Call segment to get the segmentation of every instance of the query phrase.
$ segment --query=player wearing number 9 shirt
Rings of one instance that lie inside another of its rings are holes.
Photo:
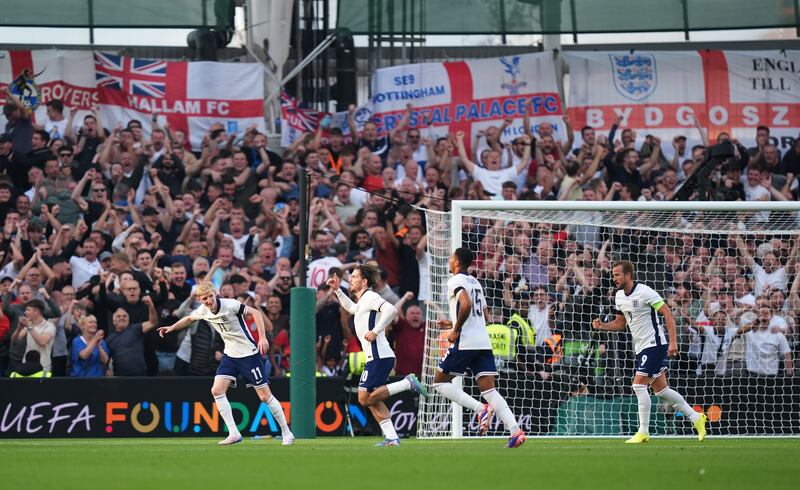
[[[452,276],[447,282],[447,294],[451,320],[439,320],[439,325],[444,328],[453,327],[448,338],[451,346],[438,366],[433,385],[434,390],[450,400],[476,412],[481,435],[485,435],[488,430],[493,413],[497,414],[511,434],[506,447],[517,448],[525,442],[526,436],[519,426],[505,399],[495,389],[494,377],[498,375],[489,337],[486,331],[485,313],[486,303],[481,285],[476,279],[468,274],[468,270],[473,261],[473,253],[467,248],[463,247],[456,250],[451,256],[449,265]],[[483,397],[487,401],[486,405],[473,398],[451,382],[455,376],[463,376],[468,368],[474,377]]]
[[[651,288],[633,280],[634,266],[630,261],[620,261],[612,264],[613,279],[618,290],[615,297],[616,317],[612,322],[606,323],[596,319],[592,323],[593,328],[603,331],[623,331],[627,323],[633,337],[636,356],[636,369],[632,385],[638,403],[639,429],[635,435],[625,442],[633,444],[649,442],[649,423],[651,408],[651,401],[648,387],[651,385],[656,395],[664,400],[691,420],[698,433],[698,440],[703,441],[706,434],[706,415],[695,412],[680,394],[669,387],[666,374],[670,357],[678,356],[675,321],[674,316],[659,294]],[[658,314],[663,315],[669,335],[666,336]]]
[[[201,305],[190,314],[172,325],[158,329],[160,336],[180,330],[199,320],[207,321],[221,336],[225,344],[223,356],[217,370],[211,392],[220,413],[228,429],[229,436],[218,444],[223,445],[231,445],[242,441],[242,437],[234,421],[230,404],[225,394],[231,384],[236,385],[237,376],[241,375],[247,382],[248,386],[254,387],[259,398],[266,403],[281,428],[283,445],[291,445],[294,441],[294,437],[288,426],[281,404],[272,394],[269,388],[267,379],[262,371],[264,364],[262,358],[268,350],[265,329],[265,316],[257,309],[245,305],[234,299],[222,299],[218,297],[211,283],[205,282],[196,287],[194,295]],[[246,315],[253,315],[259,334],[258,343],[253,339],[245,323]]]

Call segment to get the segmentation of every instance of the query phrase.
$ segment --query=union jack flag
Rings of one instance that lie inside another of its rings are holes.
[[[159,60],[132,58],[100,52],[95,54],[95,67],[97,87],[105,87],[134,95],[149,97],[162,98],[166,96],[167,62]]]
[[[316,131],[318,125],[324,114],[312,109],[304,108],[300,107],[298,101],[283,91],[281,97],[281,107],[284,119],[290,120],[294,126],[300,126],[296,129],[301,129],[308,132]]]

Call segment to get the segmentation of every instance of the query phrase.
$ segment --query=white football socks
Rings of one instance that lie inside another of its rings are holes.
[[[507,430],[509,430],[512,435],[517,433],[520,429],[518,424],[506,401],[495,389],[492,389],[481,393],[483,397],[492,407],[497,415],[503,422]]]
[[[679,393],[668,387],[656,394],[656,395],[670,403],[675,410],[681,412],[693,422],[694,422],[700,418],[700,414],[695,411],[685,400]]]
[[[483,410],[483,404],[470,396],[462,390],[449,382],[434,384],[433,386],[434,390],[446,398],[458,404],[475,412],[479,412]]]
[[[411,382],[407,379],[402,379],[402,380],[392,383],[387,384],[386,386],[390,396],[397,394],[402,392],[411,390]]]
[[[230,435],[234,435],[239,436],[240,434],[238,429],[234,421],[232,414],[231,406],[225,394],[218,397],[214,397],[218,410],[224,421]]]
[[[638,432],[642,434],[649,435],[649,424],[651,412],[651,399],[649,393],[648,385],[640,384],[632,384],[632,388],[637,398],[639,421],[639,428]]]
[[[389,440],[399,439],[392,423],[391,418],[388,418],[379,423],[381,428],[384,435],[385,439],[391,439]]]
[[[273,395],[267,404],[273,416],[278,423],[281,429],[282,435],[286,436],[291,433],[291,432],[287,423],[283,409],[279,401]]]

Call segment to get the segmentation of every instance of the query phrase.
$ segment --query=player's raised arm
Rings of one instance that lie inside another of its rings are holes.
[[[592,327],[597,330],[604,331],[621,331],[625,329],[626,323],[624,316],[618,313],[613,321],[609,322],[603,322],[599,319],[595,319],[592,323]]]
[[[189,315],[182,318],[176,322],[172,325],[166,327],[162,327],[158,328],[158,332],[161,338],[165,336],[163,335],[173,332],[181,330],[192,324],[196,320],[193,316]]]
[[[675,357],[678,355],[677,346],[677,341],[676,324],[674,316],[667,304],[662,301],[662,305],[656,310],[664,317],[669,336],[668,357]]]
[[[266,336],[266,331],[264,318],[260,310],[252,307],[247,306],[245,310],[246,314],[251,315],[256,323],[257,330],[259,334],[258,348],[259,352],[262,356],[268,352],[269,346]]]
[[[327,285],[334,290],[337,299],[345,310],[350,314],[356,314],[356,305],[346,294],[341,291],[340,284],[340,278],[334,274],[327,280]]]

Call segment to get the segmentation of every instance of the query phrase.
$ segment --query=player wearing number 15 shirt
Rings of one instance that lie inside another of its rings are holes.
[[[498,375],[485,320],[486,302],[481,285],[476,278],[468,274],[468,270],[473,261],[473,253],[467,248],[463,247],[456,250],[450,258],[450,271],[453,275],[447,282],[447,295],[450,313],[450,320],[439,320],[440,327],[452,328],[448,337],[451,345],[444,357],[440,362],[434,378],[433,389],[450,400],[476,412],[481,435],[485,435],[489,429],[492,416],[495,411],[511,434],[506,447],[515,448],[523,444],[526,439],[507,403],[495,388],[494,378]],[[485,405],[470,396],[451,382],[455,376],[463,376],[467,369],[474,376],[482,396],[487,401]]]
[[[671,311],[659,294],[650,287],[634,281],[634,264],[628,261],[620,261],[612,264],[612,276],[618,290],[615,297],[616,316],[613,321],[606,323],[596,319],[591,323],[593,328],[603,331],[622,331],[627,324],[633,337],[636,356],[636,363],[632,389],[637,398],[639,421],[639,430],[626,443],[634,444],[647,443],[649,439],[649,423],[651,411],[650,386],[656,395],[690,419],[698,433],[698,441],[703,441],[706,434],[706,415],[695,412],[680,394],[669,387],[666,374],[670,358],[678,355],[675,319]],[[659,315],[663,316],[669,335],[665,334]]]
[[[260,310],[247,306],[234,299],[223,299],[218,297],[211,283],[202,283],[194,290],[194,295],[201,304],[197,309],[171,326],[158,328],[159,333],[162,337],[166,334],[185,328],[196,321],[203,320],[209,323],[220,335],[224,342],[224,353],[217,370],[211,392],[217,407],[227,427],[229,434],[219,445],[229,445],[241,442],[243,438],[234,421],[230,404],[226,396],[227,390],[233,383],[234,387],[240,374],[247,382],[248,386],[254,387],[259,398],[266,403],[281,428],[283,445],[291,445],[294,441],[294,437],[288,426],[281,404],[271,393],[268,380],[263,372],[264,363],[262,358],[268,350],[265,328],[265,317]],[[246,316],[252,316],[258,329],[259,341],[255,341],[251,335],[245,322]]]

